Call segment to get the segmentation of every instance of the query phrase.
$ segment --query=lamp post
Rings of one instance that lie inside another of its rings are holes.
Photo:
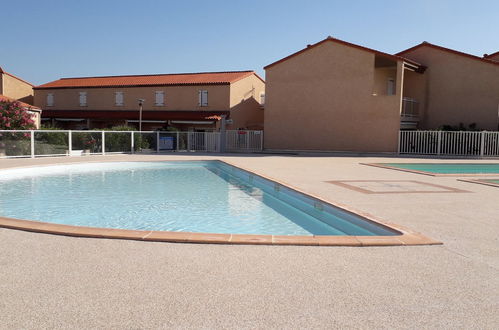
[[[143,104],[145,101],[145,99],[138,99],[139,111],[139,132],[142,131],[142,116]]]

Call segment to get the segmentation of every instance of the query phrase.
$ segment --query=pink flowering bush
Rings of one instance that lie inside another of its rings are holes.
[[[0,101],[0,130],[30,130],[36,128],[35,123],[30,113],[25,109],[21,106],[19,102]]]
[[[35,123],[30,114],[21,106],[19,102],[0,101],[0,130],[29,130],[36,129]],[[0,156],[16,156],[29,155],[30,151],[30,133],[26,132],[0,132]]]

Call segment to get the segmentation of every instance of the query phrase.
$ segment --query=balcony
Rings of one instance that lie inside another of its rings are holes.
[[[419,119],[419,102],[416,100],[408,97],[404,97],[402,101],[401,124],[401,129],[416,129],[418,125]]]

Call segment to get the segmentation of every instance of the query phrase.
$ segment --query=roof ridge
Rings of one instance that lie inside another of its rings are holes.
[[[35,85],[19,77],[18,77],[15,75],[5,71],[0,67],[0,73],[2,73],[10,76],[27,84],[33,87],[35,86]]]
[[[488,59],[489,57],[493,57],[494,56],[499,55],[499,51],[498,51],[496,52],[495,52],[491,54],[484,54],[483,58]]]
[[[320,41],[314,44],[309,44],[304,48],[264,67],[266,69],[274,65],[285,61],[288,59],[317,46],[328,41],[339,43],[347,46],[359,49],[380,55],[385,56],[392,58],[396,58],[398,60],[406,61],[411,63],[415,65],[421,66],[421,64],[414,61],[410,59],[405,58],[398,55],[395,55],[380,51],[370,48],[352,43],[339,39],[335,38],[329,35],[327,38]]]
[[[151,74],[128,75],[120,75],[100,76],[96,76],[74,77],[67,77],[59,78],[59,80],[78,79],[83,79],[108,78],[131,77],[141,77],[158,76],[181,75],[186,75],[209,74],[215,74],[238,73],[245,73],[256,72],[253,70],[242,70],[238,71],[225,71],[203,72],[196,72],[174,73]]]
[[[467,53],[449,48],[423,41],[421,43],[402,51],[397,53],[396,55],[399,56],[406,53],[423,46],[427,46],[444,51],[450,52],[455,54],[458,55],[463,56],[482,61],[482,62],[497,65],[499,65],[499,62],[494,61],[487,58],[482,57]]]

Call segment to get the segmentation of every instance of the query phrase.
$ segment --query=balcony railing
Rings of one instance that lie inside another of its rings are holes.
[[[419,102],[416,100],[411,98],[405,97],[404,97],[402,101],[402,111],[401,116],[403,121],[404,119],[408,120],[415,120],[419,119]]]

